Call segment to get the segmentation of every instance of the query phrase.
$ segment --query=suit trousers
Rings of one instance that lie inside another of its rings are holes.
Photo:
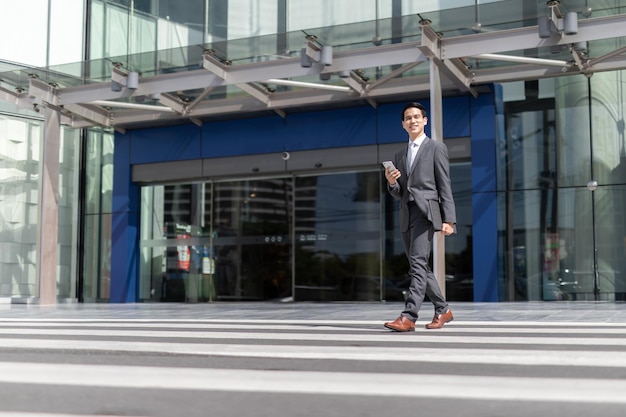
[[[413,202],[409,207],[409,226],[407,231],[402,233],[402,239],[405,251],[409,261],[409,274],[411,279],[408,294],[402,315],[414,321],[418,319],[418,313],[426,295],[434,305],[435,314],[442,314],[447,311],[448,305],[442,293],[435,276],[430,267],[429,263],[434,233],[433,225]]]

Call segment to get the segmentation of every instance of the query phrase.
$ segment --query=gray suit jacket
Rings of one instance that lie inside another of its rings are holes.
[[[407,156],[408,146],[395,154],[395,165],[402,174],[394,186],[388,185],[388,190],[393,197],[400,200],[400,226],[402,232],[407,232],[409,224],[409,193],[412,195],[418,207],[432,223],[435,231],[441,230],[443,222],[456,223],[455,206],[452,193],[450,180],[448,152],[445,144],[426,138],[420,146],[413,165],[412,171],[407,174]]]

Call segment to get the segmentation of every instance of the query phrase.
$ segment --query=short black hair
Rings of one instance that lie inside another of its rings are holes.
[[[416,102],[413,102],[406,104],[403,109],[401,115],[401,120],[404,121],[404,119],[405,111],[410,108],[416,108],[420,110],[422,114],[423,117],[427,117],[427,113],[425,107],[421,104]]]

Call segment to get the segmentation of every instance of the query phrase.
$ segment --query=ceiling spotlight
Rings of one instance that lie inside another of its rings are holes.
[[[326,45],[321,48],[319,63],[326,66],[330,66],[332,65],[333,57],[333,47],[329,45]]]
[[[569,12],[564,15],[563,21],[563,30],[566,35],[573,35],[578,33],[578,20],[576,12]]]
[[[540,16],[538,19],[538,27],[539,37],[542,38],[550,38],[552,34],[551,25],[552,23],[550,19],[546,16]]]
[[[138,87],[139,80],[139,76],[138,72],[129,72],[127,75],[127,85],[126,83],[127,88],[132,89],[137,89]]]
[[[301,62],[301,67],[308,68],[312,66],[312,60],[307,54],[306,48],[302,48],[300,52]]]

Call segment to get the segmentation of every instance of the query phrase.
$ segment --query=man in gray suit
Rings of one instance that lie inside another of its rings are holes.
[[[453,320],[453,316],[430,267],[429,262],[434,232],[440,231],[445,237],[453,233],[456,221],[455,208],[451,188],[447,147],[443,143],[432,140],[425,135],[424,128],[428,121],[424,107],[418,103],[408,103],[402,111],[402,123],[409,136],[409,145],[395,155],[395,168],[385,168],[385,175],[388,182],[387,189],[393,197],[400,200],[400,225],[403,244],[410,266],[409,273],[411,281],[405,307],[400,316],[392,322],[383,323],[385,327],[395,331],[414,331],[419,310],[426,294],[434,304],[435,314],[432,322],[426,325],[427,329],[442,328],[445,323]]]

